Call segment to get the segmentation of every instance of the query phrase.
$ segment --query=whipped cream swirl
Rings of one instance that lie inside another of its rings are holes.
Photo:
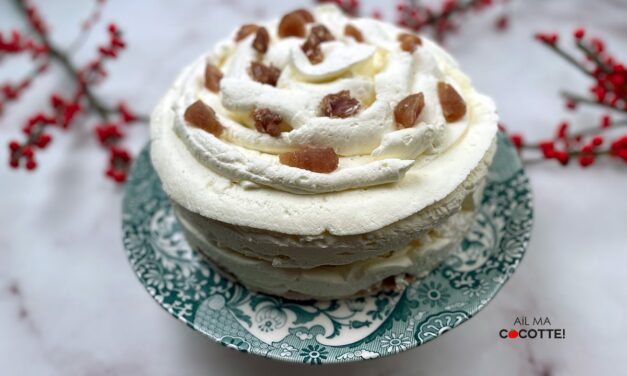
[[[403,51],[397,39],[402,30],[393,25],[370,19],[349,19],[335,6],[327,5],[316,8],[314,12],[315,21],[306,27],[322,24],[330,30],[336,40],[320,44],[325,60],[313,65],[301,49],[304,39],[295,37],[280,38],[277,34],[278,21],[261,24],[271,33],[268,51],[262,57],[252,48],[253,34],[238,42],[231,37],[187,69],[177,88],[179,95],[172,108],[175,113],[175,132],[198,161],[215,172],[246,188],[265,186],[292,193],[305,194],[331,192],[398,182],[410,168],[425,165],[454,144],[465,134],[472,114],[474,92],[468,79],[458,70],[455,62],[433,42],[424,39],[413,53]],[[339,167],[334,172],[323,174],[284,165],[279,162],[278,154],[296,149],[302,146],[332,147],[339,156]],[[184,109],[198,99],[212,107],[225,130],[220,138],[188,125],[183,118]],[[320,117],[319,106],[324,96],[346,90],[362,103],[362,110],[354,116],[343,118]],[[441,81],[452,85],[467,104],[468,111],[460,120],[448,124],[444,118],[437,93],[437,84]],[[395,123],[394,108],[404,97],[423,92],[425,105],[414,127],[399,129]],[[282,117],[293,129],[276,137],[256,131],[250,115],[257,108],[268,108]],[[276,87],[255,82],[249,75],[248,70],[252,61],[278,67],[281,73]],[[204,88],[203,75],[206,63],[217,65],[224,74],[217,94]],[[344,28],[349,23],[360,30],[364,38],[362,43],[344,35]]]

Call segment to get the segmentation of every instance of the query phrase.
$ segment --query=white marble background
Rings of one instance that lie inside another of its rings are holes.
[[[57,135],[51,148],[40,155],[41,166],[35,174],[8,170],[6,141],[19,135],[18,127],[28,113],[45,105],[47,92],[65,89],[59,69],[53,69],[20,103],[10,106],[0,124],[0,375],[276,375],[325,373],[329,375],[439,375],[472,374],[555,375],[626,374],[627,296],[623,263],[627,262],[627,165],[607,162],[588,170],[544,164],[528,168],[535,194],[535,225],[528,253],[516,274],[491,304],[467,324],[420,348],[397,356],[364,363],[318,368],[280,363],[234,352],[211,342],[175,320],[153,302],[131,272],[121,245],[120,216],[121,190],[101,177],[106,155],[97,147],[88,127]],[[490,30],[493,17],[479,16],[466,23],[461,33],[446,43],[481,90],[495,97],[506,125],[531,136],[545,136],[565,115],[557,91],[562,88],[584,91],[589,81],[530,38],[535,30],[569,31],[581,24],[608,39],[610,49],[627,60],[627,2],[623,0],[529,1],[511,0],[512,27],[501,35]],[[241,23],[279,14],[306,1],[191,1],[110,0],[102,17],[105,22],[116,20],[124,30],[130,47],[111,67],[111,78],[98,92],[108,99],[123,98],[147,114],[181,67]],[[68,43],[78,31],[79,20],[88,14],[92,1],[53,1],[39,1],[59,43]],[[516,316],[549,316],[553,326],[567,328],[566,340],[506,341],[497,338],[498,329],[511,327]],[[0,30],[20,25],[9,0],[0,1]],[[25,59],[0,66],[0,82],[28,69]],[[138,125],[130,132],[134,150],[138,150],[147,139],[146,127]],[[596,122],[601,113],[592,110],[579,113],[573,117],[581,124]],[[91,54],[91,47],[104,34],[96,32],[77,56],[78,61]],[[383,8],[388,17],[392,15],[393,2],[369,1]]]

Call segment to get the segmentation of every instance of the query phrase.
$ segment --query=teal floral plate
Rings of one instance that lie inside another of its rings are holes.
[[[123,206],[123,240],[132,268],[151,296],[168,312],[198,332],[227,347],[273,359],[312,364],[339,363],[382,357],[417,347],[441,335],[471,318],[491,300],[516,269],[524,254],[532,224],[532,203],[529,183],[514,149],[503,135],[499,135],[498,151],[490,171],[482,203],[471,231],[451,257],[424,279],[411,284],[402,292],[385,292],[363,298],[326,301],[293,301],[253,292],[221,275],[187,244],[167,197],[150,162],[148,148],[144,149],[134,166],[127,184]]]

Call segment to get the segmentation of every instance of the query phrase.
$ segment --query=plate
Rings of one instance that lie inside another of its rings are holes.
[[[123,241],[132,269],[148,292],[165,310],[198,332],[227,347],[265,357],[284,361],[315,364],[350,362],[387,356],[420,346],[469,320],[489,302],[514,272],[523,257],[530,235],[533,214],[530,186],[515,150],[503,135],[499,133],[497,153],[488,174],[485,192],[471,231],[448,259],[425,278],[411,284],[402,292],[385,292],[361,298],[326,301],[293,301],[250,291],[245,287],[222,276],[188,245],[150,161],[148,147],[143,150],[133,167],[126,187],[123,205]]]

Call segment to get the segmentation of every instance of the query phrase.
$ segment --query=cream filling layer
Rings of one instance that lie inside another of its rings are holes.
[[[209,259],[226,272],[231,274],[245,285],[257,291],[271,294],[294,297],[299,296],[318,299],[331,299],[348,297],[369,289],[389,277],[405,273],[421,278],[442,262],[459,243],[470,227],[474,218],[474,211],[461,211],[448,218],[445,222],[402,249],[391,252],[387,255],[359,261],[351,264],[338,266],[322,266],[311,269],[293,269],[277,268],[267,261],[242,255],[242,254],[219,246],[205,238],[188,224],[184,218],[180,218],[190,244],[206,255]]]

